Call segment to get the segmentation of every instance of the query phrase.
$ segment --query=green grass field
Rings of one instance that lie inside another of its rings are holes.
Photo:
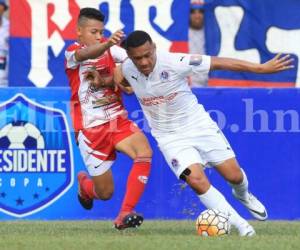
[[[0,250],[21,250],[25,249],[36,250],[53,250],[57,249],[70,250],[90,250],[94,249],[101,250],[123,250],[130,249],[135,250],[139,249],[144,250],[149,249],[162,250],[167,249],[171,250],[176,249],[201,249],[205,250],[216,249],[236,249],[240,250],[249,249],[274,250],[287,249],[300,249],[300,222],[275,221],[269,222],[250,222],[254,226],[258,235],[251,238],[242,238],[238,236],[236,230],[227,236],[211,238],[197,236],[195,232],[194,221],[147,221],[138,229],[133,229],[119,232],[112,228],[112,221],[58,221],[14,221],[12,222],[0,222]]]

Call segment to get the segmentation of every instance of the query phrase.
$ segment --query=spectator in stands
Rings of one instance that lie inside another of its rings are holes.
[[[8,51],[9,45],[8,47],[9,33],[9,23],[8,18],[4,17],[4,13],[8,8],[8,6],[5,0],[0,0],[0,87],[7,86],[8,84]]]
[[[204,55],[206,54],[205,47],[205,43],[204,20],[204,10],[205,4],[203,0],[191,0],[190,8],[189,25],[188,39],[189,43],[189,53],[192,54],[199,54]],[[198,74],[191,77],[191,84],[189,84],[193,87],[203,87],[207,86],[208,80],[208,75]]]

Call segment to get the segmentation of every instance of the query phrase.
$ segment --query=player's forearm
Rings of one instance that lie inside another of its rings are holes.
[[[108,42],[99,43],[92,45],[86,48],[81,49],[76,51],[75,56],[76,60],[80,62],[89,59],[94,59],[100,56],[108,49],[113,45],[111,43],[107,41]]]
[[[211,57],[211,70],[222,70],[241,71],[257,73],[262,73],[262,66],[261,64],[253,63],[247,61],[229,58],[215,57]]]
[[[125,78],[122,72],[121,65],[118,65],[114,70],[114,83],[124,92],[128,94],[129,94],[133,93],[133,89],[131,87],[129,83]]]

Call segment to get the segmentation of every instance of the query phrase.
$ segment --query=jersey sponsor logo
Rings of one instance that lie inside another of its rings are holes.
[[[70,135],[66,117],[64,113],[60,110],[47,107],[34,102],[22,94],[18,94],[0,106],[0,211],[15,217],[24,217],[37,212],[47,207],[63,195],[73,185],[73,157],[71,147]]]
[[[177,92],[173,93],[172,93],[166,96],[152,97],[144,97],[138,100],[140,101],[142,105],[147,106],[159,105],[160,104],[168,103],[168,102],[173,100],[178,94]]]
[[[121,98],[118,96],[114,94],[113,95],[105,96],[102,97],[92,101],[93,107],[93,109],[105,106],[110,105],[114,103],[118,103],[117,102],[121,103]]]

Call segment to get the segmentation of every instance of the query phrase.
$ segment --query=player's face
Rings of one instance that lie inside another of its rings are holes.
[[[5,11],[5,9],[4,5],[0,4],[0,16],[2,16]]]
[[[190,16],[190,27],[194,29],[201,29],[203,27],[204,21],[204,15],[203,11],[195,9],[193,9],[192,11],[191,9]]]
[[[156,48],[154,43],[150,43],[148,40],[146,43],[138,47],[134,48],[129,48],[127,52],[129,57],[133,62],[137,68],[140,72],[147,76],[153,71],[156,61]]]
[[[91,19],[87,19],[82,23],[78,25],[77,32],[78,38],[80,43],[84,44],[88,46],[95,44],[100,42],[100,41],[103,36],[104,26],[103,22],[101,22],[97,20]]]

